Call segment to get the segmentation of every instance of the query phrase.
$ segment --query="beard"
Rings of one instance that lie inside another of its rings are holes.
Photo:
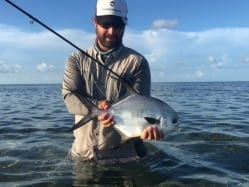
[[[123,36],[123,32],[120,36],[116,34],[115,35],[103,34],[101,35],[97,33],[97,39],[102,46],[106,48],[111,49],[115,48],[121,45]]]

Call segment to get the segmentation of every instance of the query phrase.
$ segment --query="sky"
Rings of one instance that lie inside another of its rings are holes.
[[[153,82],[191,82],[214,81],[249,81],[249,25],[248,21],[249,15],[249,0],[244,0],[126,0],[128,5],[128,20],[123,41],[124,45],[133,48],[146,57],[149,63]],[[76,49],[71,46],[37,23],[10,5],[4,0],[0,0],[0,84],[19,84],[62,83],[63,73],[67,57]],[[95,38],[95,32],[92,21],[95,11],[95,0],[13,0],[11,1],[62,35],[80,48],[84,49],[92,46]]]

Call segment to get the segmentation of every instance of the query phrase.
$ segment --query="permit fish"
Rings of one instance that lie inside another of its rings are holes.
[[[123,139],[128,139],[140,136],[143,131],[147,126],[151,125],[155,125],[164,132],[168,132],[174,129],[178,126],[178,116],[174,109],[169,105],[163,101],[159,99],[142,95],[133,94],[128,96],[114,104],[107,110],[99,110],[94,104],[90,110],[91,112],[86,116],[82,118],[79,122],[75,124],[73,128],[74,130],[82,126],[99,115],[107,112],[114,117],[115,124],[113,127],[119,132]]]

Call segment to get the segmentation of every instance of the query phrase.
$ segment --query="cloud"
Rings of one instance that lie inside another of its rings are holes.
[[[199,77],[203,77],[204,75],[203,71],[201,70],[197,70],[195,73],[196,76]]]
[[[13,26],[4,25],[0,23],[0,45],[15,46],[15,48],[29,49],[32,48],[46,48],[65,47],[69,47],[71,46],[64,41],[49,31],[45,30],[38,32],[25,31],[20,29]],[[84,31],[77,29],[64,29],[60,30],[55,31],[69,40],[73,41],[79,45],[91,43],[93,38],[94,34],[85,33]],[[75,42],[76,41],[80,41],[79,42]]]
[[[249,57],[245,57],[247,58],[244,58],[244,62],[249,63]]]
[[[49,71],[49,72],[54,70],[54,66],[53,65],[49,65],[45,63],[42,63],[38,65],[37,64],[36,68],[38,71],[45,72]]]
[[[17,64],[11,65],[13,64],[8,64],[4,62],[1,60],[0,61],[0,73],[17,73],[21,70],[21,66]]]
[[[154,28],[159,28],[161,29],[134,30],[128,26],[124,36],[124,44],[136,50],[146,57],[150,65],[152,73],[152,81],[213,81],[239,79],[239,76],[231,77],[231,71],[237,75],[244,75],[243,78],[249,80],[249,76],[245,67],[249,67],[249,59],[248,55],[249,47],[249,28],[225,28],[213,29],[197,32],[183,32],[167,29],[170,24],[166,20],[162,21],[154,22]],[[0,24],[0,59],[5,59],[0,62],[0,74],[4,72],[15,72],[16,79],[21,81],[21,74],[29,75],[29,72],[34,70],[34,62],[44,62],[36,66],[37,71],[52,71],[50,80],[62,81],[59,77],[63,77],[63,72],[65,59],[75,49],[59,39],[48,31],[36,32],[27,31],[17,28]],[[83,49],[93,45],[95,34],[77,29],[63,29],[57,31]],[[177,21],[171,23],[172,26],[178,25]],[[37,81],[36,77],[31,81]],[[40,76],[38,80],[43,80]],[[11,81],[12,77],[7,78]]]
[[[208,57],[209,67],[214,68],[224,68],[225,67],[223,61],[222,63],[222,59],[215,57],[211,55],[211,56]]]
[[[179,24],[179,20],[175,19],[171,20],[160,19],[156,20],[153,22],[151,27],[153,28],[151,29],[161,29],[163,28],[170,29],[178,25]]]

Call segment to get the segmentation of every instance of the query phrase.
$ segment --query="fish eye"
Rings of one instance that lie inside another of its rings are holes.
[[[174,124],[178,122],[178,116],[177,115],[173,118],[172,123]]]

